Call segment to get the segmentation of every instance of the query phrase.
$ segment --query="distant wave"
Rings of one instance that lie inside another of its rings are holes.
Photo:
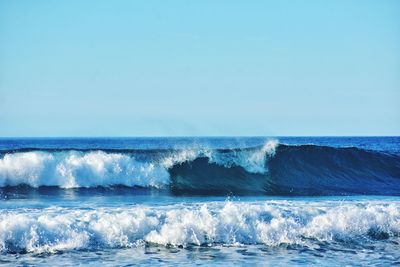
[[[245,244],[263,244],[269,246],[277,246],[283,244],[306,245],[310,242],[350,242],[364,244],[369,241],[396,238],[400,233],[400,206],[396,203],[387,204],[376,202],[344,203],[331,205],[324,203],[294,202],[238,203],[229,202],[223,203],[193,204],[152,207],[146,206],[139,206],[128,208],[106,208],[84,209],[58,208],[9,210],[0,214],[0,251],[11,253],[31,252],[36,253],[64,251],[75,249],[96,249],[130,247],[146,244],[181,246],[202,245],[212,246],[220,244],[234,246]]]
[[[310,145],[302,145],[296,146],[279,144],[275,141],[269,141],[264,146],[239,149],[213,149],[139,150],[38,150],[28,149],[13,151],[4,151],[0,159],[0,187],[27,185],[32,187],[51,186],[66,188],[109,186],[119,185],[133,187],[165,188],[176,194],[224,194],[311,195],[372,194],[381,195],[400,195],[400,155],[354,148],[338,148]]]

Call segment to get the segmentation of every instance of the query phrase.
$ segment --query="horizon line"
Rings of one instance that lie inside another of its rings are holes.
[[[62,138],[81,138],[85,139],[90,138],[271,138],[278,137],[276,138],[297,137],[400,137],[400,135],[151,135],[145,136],[147,135],[115,136],[95,136],[83,135],[81,136],[0,136],[0,139],[17,138],[25,139],[32,138],[44,139],[45,138],[53,139]]]

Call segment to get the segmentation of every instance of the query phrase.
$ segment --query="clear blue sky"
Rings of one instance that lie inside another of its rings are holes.
[[[85,0],[81,1],[28,1],[0,0],[0,136],[137,136],[178,135],[400,135],[400,1],[337,0],[333,1],[213,1],[118,0],[114,1]]]

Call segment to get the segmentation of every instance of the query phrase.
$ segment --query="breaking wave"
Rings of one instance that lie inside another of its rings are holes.
[[[0,159],[0,187],[27,185],[31,187],[52,186],[63,188],[122,186],[169,189],[173,194],[224,194],[311,195],[373,194],[380,195],[400,195],[400,155],[354,148],[339,148],[310,145],[291,146],[269,141],[264,146],[238,149],[213,149],[139,150],[98,150],[94,151],[64,150],[38,150],[4,151]]]

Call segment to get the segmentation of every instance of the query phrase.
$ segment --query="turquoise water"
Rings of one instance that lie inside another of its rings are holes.
[[[369,265],[383,266],[400,264],[400,192],[399,137],[349,138],[259,138],[255,138],[89,139],[0,139],[0,180],[0,262],[5,265],[71,266],[80,264],[97,266],[162,265],[316,265],[320,266]]]

